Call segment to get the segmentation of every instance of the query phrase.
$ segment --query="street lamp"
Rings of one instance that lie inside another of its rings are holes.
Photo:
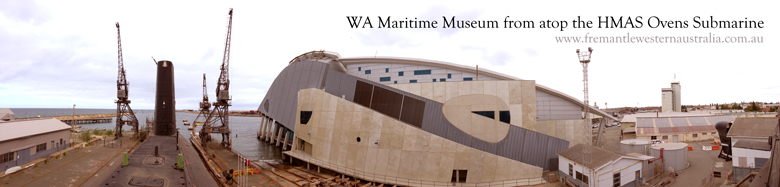
[[[75,108],[76,104],[73,104],[73,111],[71,123],[71,130],[73,130],[75,126]]]
[[[587,142],[589,145],[592,140],[592,134],[590,131],[591,122],[591,118],[589,114],[589,103],[588,98],[589,100],[588,89],[588,76],[587,69],[588,65],[591,60],[591,56],[593,49],[589,46],[587,52],[585,51],[576,50],[578,57],[579,61],[583,67],[583,74],[584,80],[583,78],[584,88],[584,105],[583,110],[585,117],[584,116],[585,123],[584,125],[586,129],[586,134],[587,134],[585,143]]]

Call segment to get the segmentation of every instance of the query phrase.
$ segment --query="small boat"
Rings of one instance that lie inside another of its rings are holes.
[[[188,127],[187,128],[188,130],[192,130],[193,128],[193,126],[189,123],[187,119],[183,119],[184,125]]]

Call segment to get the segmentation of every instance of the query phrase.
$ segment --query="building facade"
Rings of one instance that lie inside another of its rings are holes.
[[[14,130],[6,130],[0,131],[0,171],[4,171],[11,167],[20,166],[34,160],[48,155],[62,149],[67,148],[70,144],[70,128],[71,127],[54,118],[50,119],[28,120],[18,121],[0,122],[0,129],[16,129]]]
[[[580,144],[559,153],[559,167],[558,172],[560,178],[575,186],[584,187],[588,186],[601,187],[610,187],[614,186],[625,187],[632,187],[641,185],[644,175],[642,171],[646,158],[637,157],[616,153],[609,150],[593,146]]]
[[[258,135],[262,138],[283,141],[285,146],[289,143],[292,151],[284,152],[288,156],[325,168],[366,180],[389,184],[416,186],[426,184],[453,186],[452,184],[483,184],[499,182],[515,186],[542,183],[541,171],[557,169],[557,153],[577,144],[589,144],[589,125],[584,124],[582,118],[582,103],[570,96],[537,84],[532,80],[523,80],[487,70],[438,61],[402,58],[341,58],[337,53],[317,51],[297,56],[277,77],[258,109],[265,118]],[[591,109],[596,114],[613,118],[602,111]]]
[[[670,88],[662,88],[662,107],[661,112],[673,111],[676,112],[682,112],[681,101],[681,87],[679,82],[672,82]]]

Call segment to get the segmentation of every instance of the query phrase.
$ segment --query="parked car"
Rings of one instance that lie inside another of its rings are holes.
[[[655,144],[666,143],[664,141],[656,140],[651,140],[649,141],[653,144]]]
[[[599,126],[599,124],[596,124],[591,127],[593,128],[598,128]]]

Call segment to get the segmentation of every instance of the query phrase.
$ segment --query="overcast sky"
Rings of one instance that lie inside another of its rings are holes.
[[[490,2],[476,1],[472,3],[432,2],[421,3],[417,1],[369,4],[363,1],[345,3],[269,1],[207,3],[186,1],[169,2],[149,1],[106,2],[38,1],[2,0],[0,4],[0,108],[68,108],[75,104],[80,108],[116,108],[117,47],[115,22],[120,22],[124,60],[133,109],[153,109],[156,69],[151,57],[174,62],[177,109],[195,109],[202,96],[202,74],[206,73],[209,98],[213,101],[216,82],[223,56],[228,8],[234,8],[233,31],[230,64],[231,94],[233,98],[233,110],[255,110],[276,76],[297,55],[314,50],[337,51],[342,57],[385,56],[430,59],[489,69],[547,86],[578,98],[583,99],[582,68],[575,54],[576,49],[595,48],[589,71],[590,102],[609,103],[609,107],[661,106],[661,88],[669,87],[675,76],[682,86],[682,105],[748,101],[779,102],[780,96],[777,30],[780,20],[772,1],[752,3],[730,1],[682,4],[675,2],[645,2],[641,3],[577,1],[568,2]],[[536,28],[528,29],[351,29],[345,16],[389,16],[402,21],[405,17],[441,21],[442,16],[473,20],[498,20],[501,24],[507,15],[512,20],[572,20],[579,16],[586,20],[598,20],[597,16],[656,16],[664,20],[691,20],[696,16],[727,20],[764,20],[764,29],[669,29],[644,27],[636,29],[573,29],[571,25],[565,30]],[[720,36],[763,36],[763,44],[572,44],[556,43],[554,36],[581,36],[592,35],[696,36],[714,34]]]

